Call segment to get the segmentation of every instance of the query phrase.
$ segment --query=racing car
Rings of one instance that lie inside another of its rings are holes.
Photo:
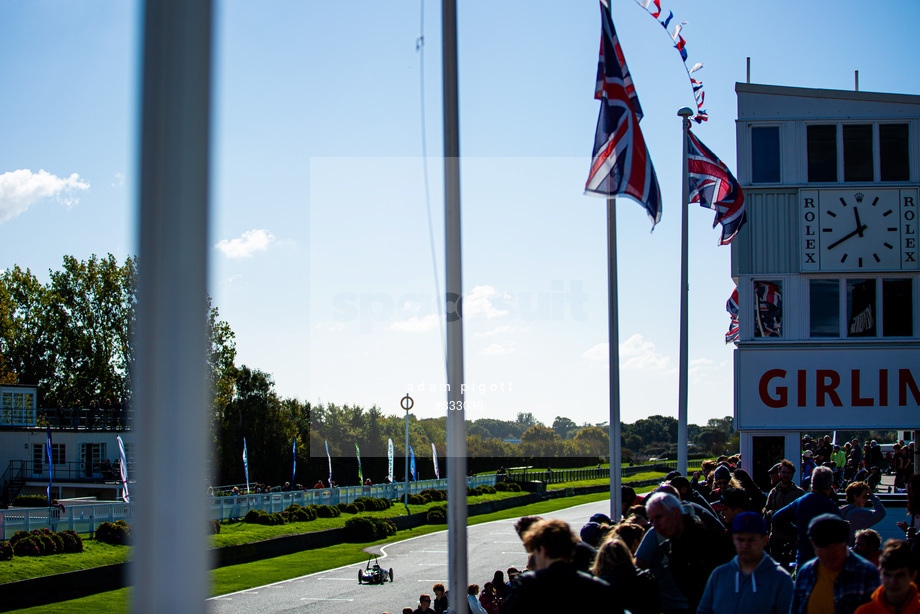
[[[394,576],[392,568],[386,570],[379,566],[376,555],[370,555],[365,569],[358,569],[358,583],[381,584],[387,581],[392,582]]]

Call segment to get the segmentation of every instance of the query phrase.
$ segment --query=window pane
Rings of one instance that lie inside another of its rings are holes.
[[[752,147],[752,183],[780,183],[780,163],[779,126],[771,127],[752,127],[751,131]]]
[[[849,279],[847,283],[847,337],[876,337],[876,279]]]
[[[908,124],[881,124],[879,128],[880,150],[880,172],[882,181],[909,181],[909,167]]]
[[[912,300],[912,279],[889,279],[883,281],[883,329],[885,337],[904,336],[913,336],[912,318],[913,313]]]
[[[809,281],[810,299],[810,337],[840,337],[839,322],[839,280],[814,279]]]
[[[837,182],[837,158],[836,125],[813,125],[807,127],[807,136],[808,182]]]
[[[782,310],[781,283],[776,281],[754,281],[754,298],[755,318],[754,337],[782,337]]]
[[[848,182],[863,181],[874,181],[874,174],[872,132],[872,124],[868,125],[843,125],[844,156],[844,180]]]

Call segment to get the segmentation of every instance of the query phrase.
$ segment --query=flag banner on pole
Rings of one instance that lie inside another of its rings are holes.
[[[782,337],[782,298],[779,286],[771,282],[754,281],[755,314],[757,319],[754,333],[754,337]]]
[[[244,436],[243,462],[244,464],[244,469],[246,485],[246,493],[249,494],[249,483],[248,460],[248,454],[246,440]]]
[[[292,490],[295,486],[296,482],[296,450],[297,446],[296,441],[296,437],[293,441],[292,454],[293,458],[292,471],[292,479],[291,484]]]
[[[440,479],[436,447],[434,443],[431,444],[432,449],[433,461],[434,470],[436,477],[436,479]]]
[[[327,456],[329,473],[328,484],[331,489],[332,486],[332,470],[331,457],[328,446],[328,440],[325,440],[325,448]]]
[[[126,453],[124,444],[121,436],[117,436],[116,438],[119,451],[120,474],[123,490],[122,498],[126,503],[130,503],[130,498],[128,490],[128,474]]]
[[[731,319],[729,329],[725,336],[725,343],[727,344],[738,341],[740,337],[740,331],[738,315],[739,314],[738,291],[736,287],[729,298],[726,303],[726,309],[730,315]]]
[[[356,448],[356,452],[358,467],[358,481],[359,485],[364,483],[361,464],[360,450],[356,442],[355,446]]]
[[[670,29],[674,16],[673,12],[668,10],[666,15],[661,6],[661,0],[635,0],[638,4],[648,11],[651,16],[656,19],[668,34],[674,43],[674,47],[680,55],[686,69],[696,103],[697,112],[693,119],[698,123],[708,120],[708,113],[702,108],[705,97],[703,89],[703,83],[693,77],[693,73],[703,68],[703,63],[697,63],[690,67],[688,63],[688,52],[685,41],[681,34],[683,28],[688,22],[680,22]]]
[[[412,481],[416,481],[416,461],[414,451],[410,444],[410,474]]]
[[[724,163],[695,136],[692,132],[688,130],[688,172],[690,203],[697,202],[702,206],[717,211],[713,225],[722,224],[721,246],[728,244],[736,237],[738,232],[745,222],[744,195],[740,185]]]
[[[595,98],[601,100],[590,172],[585,188],[585,192],[610,197],[622,195],[631,197],[645,207],[654,227],[661,218],[662,202],[658,180],[643,136],[639,127],[642,111],[609,11],[604,7],[605,1],[601,0],[602,35],[598,65]]]
[[[49,505],[50,505],[52,499],[51,495],[53,479],[52,456],[52,438],[50,424],[48,424],[47,429],[46,452],[48,468],[48,478],[47,497]]]
[[[394,445],[392,439],[388,439],[388,478],[391,484],[394,480]]]

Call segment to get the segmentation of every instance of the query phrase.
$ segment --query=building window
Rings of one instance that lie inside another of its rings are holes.
[[[754,304],[755,316],[754,337],[770,337],[777,338],[782,337],[782,310],[781,281],[758,281],[754,280]]]
[[[839,279],[810,279],[809,284],[809,313],[810,337],[836,338],[840,336],[839,311],[840,298]]]
[[[808,182],[837,182],[837,125],[809,125],[807,129],[807,142]]]
[[[880,176],[880,181],[909,181],[909,163],[908,124],[879,124]]]
[[[81,445],[81,468],[83,477],[90,478],[102,476],[101,467],[101,462],[106,456],[106,443],[85,443]]]
[[[847,279],[847,337],[877,337],[876,279]]]
[[[33,474],[37,475],[43,473],[47,459],[46,452],[46,444],[32,444],[33,456]],[[51,451],[52,453],[52,465],[61,465],[65,464],[65,453],[66,451],[65,444],[52,443]]]
[[[845,124],[843,127],[844,181],[849,182],[871,182],[874,178],[873,149],[873,134],[872,125]]]
[[[779,183],[781,179],[780,174],[780,153],[779,130],[778,126],[751,127],[752,157],[752,183]]]
[[[882,305],[883,309],[882,324],[884,337],[908,337],[913,336],[912,316],[913,312],[913,299],[912,279],[886,279],[882,281]]]
[[[35,417],[34,413],[35,403],[35,394],[31,391],[14,391],[6,389],[2,393],[2,409],[0,409],[0,424],[18,426],[30,426],[35,424]]]

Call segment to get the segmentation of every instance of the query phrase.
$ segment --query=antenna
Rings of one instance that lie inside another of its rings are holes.
[[[859,92],[859,72],[857,69],[855,72],[854,70],[855,84],[855,91]]]
[[[746,58],[747,66],[747,83],[750,84],[751,82],[751,59],[749,56]]]

